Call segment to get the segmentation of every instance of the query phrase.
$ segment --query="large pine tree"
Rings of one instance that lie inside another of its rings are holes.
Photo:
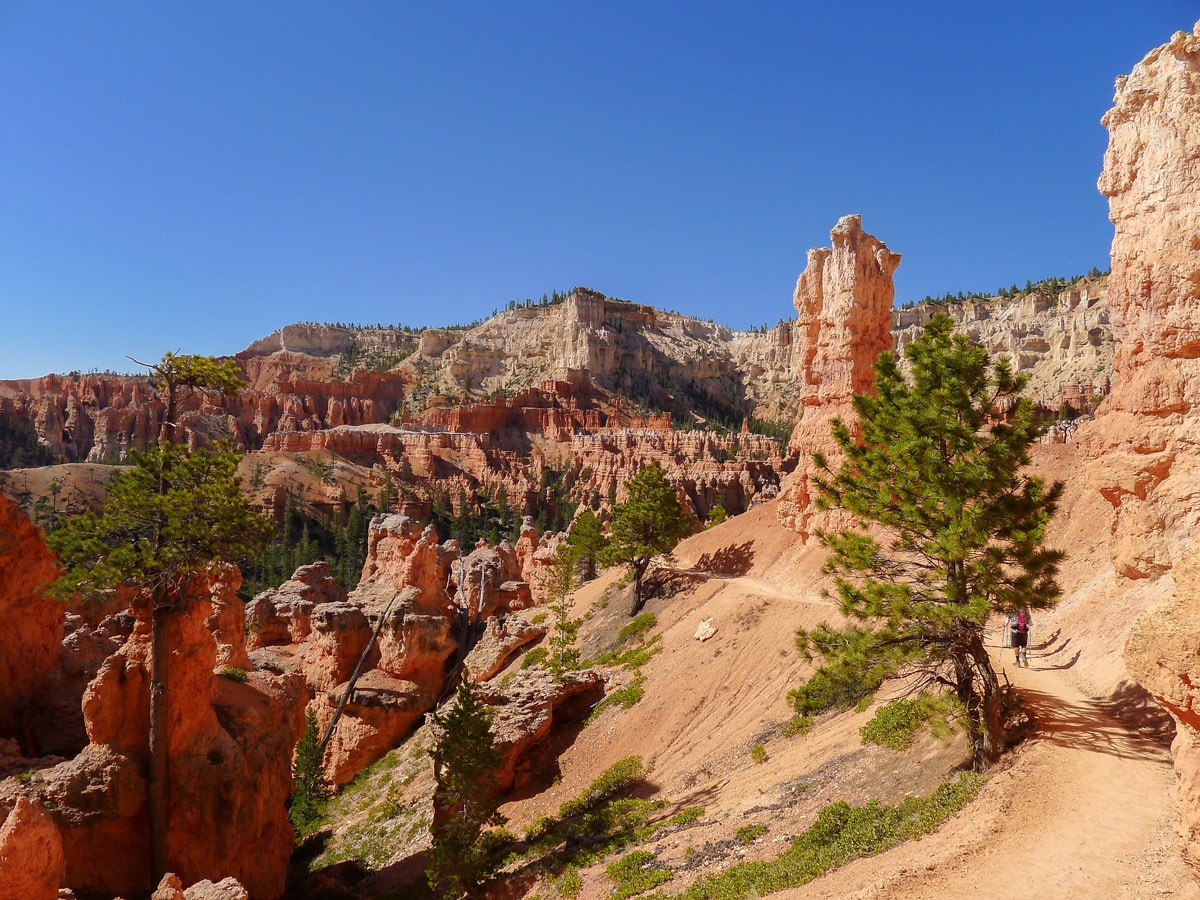
[[[845,509],[855,517],[859,527],[818,535],[831,552],[825,571],[834,575],[843,614],[861,623],[840,630],[824,625],[798,636],[801,648],[825,657],[816,676],[791,696],[798,709],[811,710],[817,694],[845,698],[844,685],[858,683],[870,688],[891,674],[915,676],[918,686],[949,688],[961,702],[976,768],[987,768],[1004,749],[1001,691],[984,642],[985,621],[994,613],[1053,606],[1061,592],[1055,578],[1062,553],[1045,548],[1045,531],[1062,489],[1024,471],[1039,428],[1031,401],[1018,396],[1024,384],[1003,358],[991,365],[985,349],[952,332],[954,320],[940,313],[904,352],[911,366],[911,383],[903,377],[896,355],[885,352],[875,365],[875,394],[856,395],[857,430],[837,420],[832,433],[846,461],[835,471],[823,455],[815,453],[822,506]]]

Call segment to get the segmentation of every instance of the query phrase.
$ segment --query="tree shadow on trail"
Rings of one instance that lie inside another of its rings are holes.
[[[1031,667],[1036,670],[1063,670],[1071,668],[1077,663],[1081,656],[1081,650],[1076,650],[1072,656],[1065,656],[1072,639],[1068,638],[1057,644],[1062,629],[1058,629],[1042,642],[1029,645],[1030,656],[1033,660]]]
[[[747,541],[741,545],[733,544],[711,553],[705,553],[697,561],[693,570],[726,577],[741,577],[750,571],[754,558],[753,541]]]
[[[1126,759],[1152,759],[1162,762],[1168,758],[1160,736],[1133,729],[1117,719],[1110,703],[1088,700],[1074,702],[1036,689],[1022,688],[1019,693],[1026,708],[1033,718],[1037,735],[1046,741],[1065,747],[1084,748]]]

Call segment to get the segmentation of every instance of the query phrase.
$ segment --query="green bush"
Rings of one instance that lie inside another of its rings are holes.
[[[765,763],[768,758],[768,755],[765,748],[762,744],[756,744],[751,749],[750,754],[752,761],[758,764]]]
[[[644,762],[639,756],[629,756],[619,760],[597,777],[581,795],[562,804],[559,811],[560,818],[565,818],[582,813],[594,808],[600,803],[632,787],[640,782],[645,774]]]
[[[624,626],[620,631],[618,637],[619,642],[624,644],[634,637],[640,638],[657,624],[656,616],[651,612],[647,611],[638,614],[635,618]]]
[[[613,900],[619,900],[642,893],[670,880],[672,873],[670,869],[651,866],[655,861],[654,855],[646,850],[635,851],[608,865],[607,870],[608,877],[617,885],[617,889],[610,895]]]
[[[242,668],[231,666],[226,666],[219,671],[220,675],[234,681],[241,682],[246,682],[247,674]]]
[[[757,823],[739,829],[736,834],[738,840],[747,845],[751,843],[758,838],[766,834],[768,829],[765,824]]]
[[[899,699],[882,705],[870,722],[860,728],[860,735],[864,743],[872,743],[895,750],[908,750],[922,730],[927,729],[942,736],[950,731],[950,719],[954,714],[954,701],[949,695],[934,696],[924,691],[915,697]]]
[[[932,831],[973,799],[984,781],[977,773],[962,773],[956,781],[942,785],[928,798],[911,797],[894,807],[872,802],[862,807],[853,807],[840,801],[824,808],[811,828],[793,840],[792,846],[774,860],[739,863],[724,871],[696,882],[680,895],[685,900],[740,900],[802,885],[853,859],[878,854],[903,841],[919,837]]]

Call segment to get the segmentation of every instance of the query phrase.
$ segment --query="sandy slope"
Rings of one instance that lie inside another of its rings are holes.
[[[703,823],[652,844],[659,861],[677,870],[667,889],[676,893],[696,878],[740,860],[775,857],[832,800],[895,802],[911,794],[927,794],[968,758],[963,740],[946,747],[929,738],[904,755],[861,744],[857,731],[872,713],[844,712],[804,738],[783,739],[778,729],[790,716],[785,694],[812,670],[794,651],[794,631],[837,616],[821,594],[820,553],[802,546],[776,523],[768,505],[687,540],[677,551],[681,590],[671,599],[651,602],[665,650],[645,667],[646,697],[630,710],[612,713],[580,732],[560,758],[561,781],[540,791],[535,788],[507,810],[518,825],[574,794],[614,760],[635,752],[652,764],[653,794],[678,807],[705,805]],[[860,860],[784,897],[1200,897],[1179,856],[1169,797],[1173,778],[1162,714],[1126,677],[1121,656],[1128,628],[1141,610],[1173,588],[1170,578],[1136,584],[1117,580],[1108,562],[1106,538],[1112,510],[1078,478],[1068,488],[1052,541],[1072,552],[1062,574],[1066,593],[1059,610],[1035,621],[1033,665],[1016,671],[994,635],[997,664],[1019,686],[1036,718],[1036,735],[1003,761],[973,804],[935,834],[872,859]],[[611,576],[577,595],[576,611],[594,610],[584,634],[610,633],[625,614],[619,603],[600,611],[597,600],[612,587]],[[1070,447],[1038,448],[1037,465],[1050,478],[1078,475],[1079,463]],[[599,867],[584,874],[583,900],[607,896],[612,886]],[[734,839],[736,829],[753,822],[769,825],[767,837],[746,848]],[[692,636],[706,618],[718,629],[715,637],[703,644]],[[768,761],[756,766],[748,755],[756,742],[766,746]]]

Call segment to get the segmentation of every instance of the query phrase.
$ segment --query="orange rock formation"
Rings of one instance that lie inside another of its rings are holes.
[[[891,313],[894,300],[893,276],[901,257],[862,229],[859,215],[843,216],[831,232],[832,247],[809,250],[807,267],[799,277],[794,296],[798,317],[794,325],[793,360],[801,394],[801,413],[791,437],[790,449],[800,454],[800,463],[781,491],[779,507],[780,520],[807,541],[823,521],[818,515],[811,454],[818,449],[826,452],[832,464],[837,464],[830,428],[833,418],[853,421],[852,395],[872,389],[874,361],[881,352],[892,349]]]

